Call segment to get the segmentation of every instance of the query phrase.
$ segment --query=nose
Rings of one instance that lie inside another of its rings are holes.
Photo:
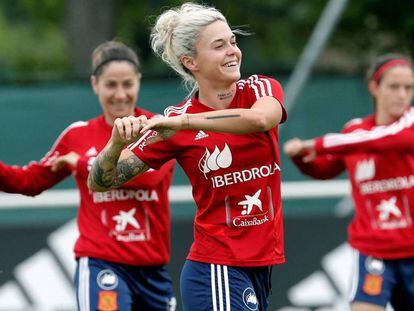
[[[238,48],[236,45],[230,44],[229,43],[227,50],[227,55],[231,55],[235,54]]]
[[[127,97],[127,94],[124,88],[123,87],[119,87],[116,89],[115,96],[113,96],[117,99],[123,99]]]
[[[404,86],[400,86],[397,91],[397,95],[400,99],[404,99],[408,97],[409,95],[410,97],[409,90]]]

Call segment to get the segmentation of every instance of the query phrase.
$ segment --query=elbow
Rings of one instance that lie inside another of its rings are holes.
[[[275,122],[263,114],[259,113],[261,114],[259,114],[255,116],[253,121],[254,127],[257,132],[264,132],[269,130],[275,127],[276,126],[276,122]]]
[[[90,176],[89,176],[87,181],[87,185],[90,191],[95,192],[104,192],[109,190],[109,188],[103,187],[98,185],[94,182]]]

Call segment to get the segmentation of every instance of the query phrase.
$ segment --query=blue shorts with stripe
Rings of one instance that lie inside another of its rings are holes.
[[[268,298],[271,288],[271,276],[272,266],[256,267],[237,267],[222,265],[204,263],[187,260],[184,265],[181,275],[181,280],[180,285],[184,311],[249,311],[266,310],[268,305]]]
[[[364,302],[381,306],[385,308],[389,302],[395,310],[404,311],[414,310],[414,258],[391,260],[385,260],[364,255],[356,252],[357,260],[357,268],[354,277],[351,295],[351,301]]]
[[[176,307],[176,300],[173,293],[172,282],[165,266],[140,267],[120,264],[92,258],[82,257],[77,262],[75,277],[75,284],[78,310],[82,311],[97,310],[117,310],[128,311],[132,310],[149,311],[174,311]]]

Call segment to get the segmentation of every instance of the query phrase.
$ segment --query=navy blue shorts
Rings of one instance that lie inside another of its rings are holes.
[[[113,311],[117,310],[128,311],[132,310],[149,311],[174,311],[176,306],[176,301],[173,292],[171,279],[164,266],[148,267],[141,267],[119,264],[98,259],[83,257],[78,260],[75,276],[75,282],[78,310],[83,311],[95,310],[106,311]]]
[[[183,303],[184,311],[254,311],[258,310],[263,311],[267,309],[269,296],[271,288],[271,277],[272,267],[269,266],[249,268],[245,267],[236,267],[223,265],[203,263],[187,260],[184,265],[181,275],[181,294]]]
[[[414,258],[391,260],[384,260],[363,255],[357,252],[357,270],[354,275],[353,286],[351,293],[351,301],[364,302],[381,306],[385,308],[389,302],[396,311],[414,310]]]

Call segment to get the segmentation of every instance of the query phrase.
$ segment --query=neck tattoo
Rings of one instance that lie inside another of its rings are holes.
[[[233,95],[233,91],[230,91],[226,93],[220,93],[217,95],[219,100],[224,100],[232,97]]]

